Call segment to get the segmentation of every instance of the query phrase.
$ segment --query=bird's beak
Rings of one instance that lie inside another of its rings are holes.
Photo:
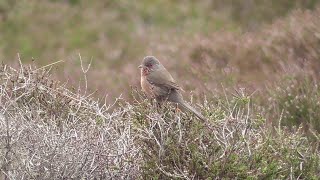
[[[139,65],[138,68],[143,68],[143,65]]]

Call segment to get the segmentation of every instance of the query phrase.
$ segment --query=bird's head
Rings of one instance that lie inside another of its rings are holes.
[[[162,68],[162,66],[159,60],[157,59],[153,56],[146,56],[143,60],[141,65],[138,67],[142,69],[142,71],[148,71],[148,72],[156,70],[160,68],[161,66]]]

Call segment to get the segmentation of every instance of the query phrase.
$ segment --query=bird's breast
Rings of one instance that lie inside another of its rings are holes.
[[[141,87],[144,92],[145,92],[148,97],[153,98],[154,96],[153,89],[151,88],[153,88],[151,84],[147,81],[146,76],[143,76],[142,74],[141,79]]]

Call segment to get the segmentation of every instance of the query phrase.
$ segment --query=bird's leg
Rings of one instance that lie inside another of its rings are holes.
[[[155,98],[157,104],[156,105],[158,106],[156,106],[158,110],[161,110],[162,109],[162,105],[163,101],[162,102],[161,96],[160,98],[159,96]]]
[[[162,106],[161,102],[156,102],[156,104],[157,108],[156,108],[158,113],[161,113],[162,107]]]
[[[161,109],[162,108],[162,104],[160,102],[156,102],[158,103],[156,104],[158,109]]]
[[[179,107],[179,103],[175,103],[175,114],[179,114],[179,116],[181,112],[182,112],[180,108]]]

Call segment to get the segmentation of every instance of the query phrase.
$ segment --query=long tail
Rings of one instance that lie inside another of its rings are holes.
[[[197,111],[191,106],[185,102],[181,102],[183,103],[178,103],[178,107],[183,111],[189,111],[193,113],[195,115],[201,120],[207,122],[207,120],[202,114]]]

